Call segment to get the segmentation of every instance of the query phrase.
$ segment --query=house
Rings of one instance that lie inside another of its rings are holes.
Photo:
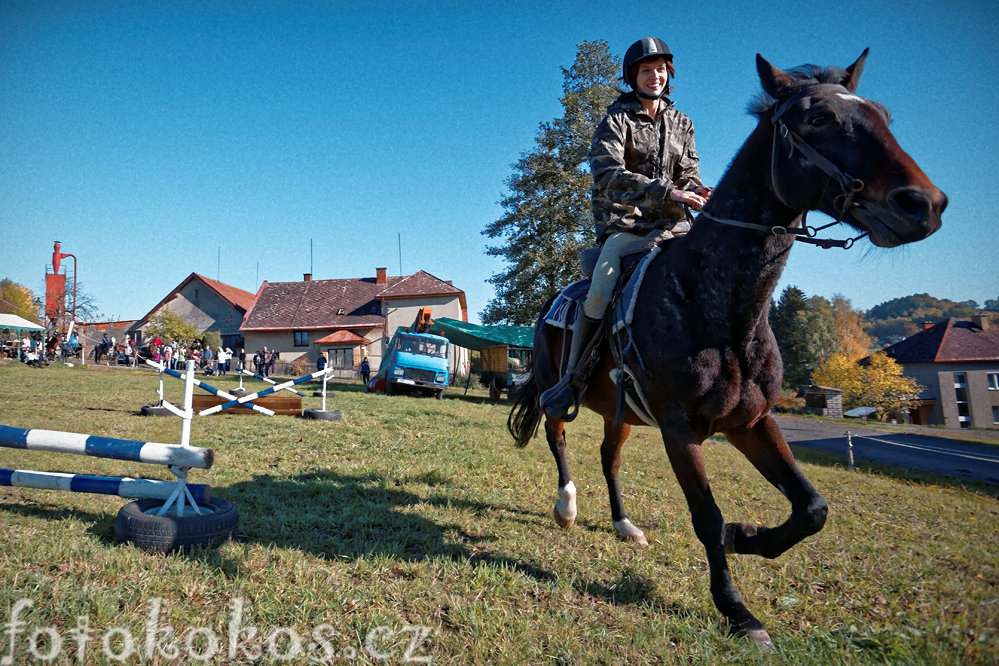
[[[976,315],[969,320],[950,318],[936,324],[925,323],[922,331],[884,349],[885,353],[903,367],[903,374],[913,378],[926,389],[921,395],[922,405],[911,416],[912,423],[943,425],[950,427],[994,427],[999,424],[999,326],[991,324],[988,315]]]
[[[378,367],[386,346],[397,329],[413,324],[421,308],[430,307],[434,317],[442,316],[468,321],[465,293],[451,284],[422,270],[407,276],[388,276],[386,268],[377,268],[375,277],[315,280],[307,273],[300,282],[263,282],[241,327],[249,355],[264,348],[278,350],[281,360],[287,362],[306,361],[313,369],[320,353],[326,351],[330,366],[350,376],[366,355],[373,370]],[[467,372],[467,351],[455,346],[451,371]]]
[[[243,346],[243,335],[240,330],[244,317],[254,300],[254,294],[192,272],[188,277],[172,290],[155,306],[127,330],[137,345],[143,345],[143,332],[152,317],[165,308],[194,326],[200,334],[211,329],[220,333],[223,345],[235,349]]]

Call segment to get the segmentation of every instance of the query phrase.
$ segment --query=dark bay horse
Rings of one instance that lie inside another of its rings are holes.
[[[646,268],[645,279],[634,306],[629,345],[618,353],[646,398],[648,412],[661,431],[668,457],[687,501],[693,527],[707,554],[713,602],[727,619],[732,634],[746,636],[763,646],[771,643],[765,627],[748,611],[731,579],[725,555],[736,553],[775,558],[825,525],[828,504],[803,475],[770,411],[780,395],[783,370],[780,354],[767,318],[771,297],[807,210],[819,210],[867,234],[874,245],[885,248],[920,240],[938,230],[947,199],[896,142],[889,129],[887,109],[854,94],[867,56],[866,52],[849,68],[804,66],[784,73],[757,54],[757,68],[765,94],[752,110],[760,122],[733,161],[688,235],[669,242]],[[533,374],[517,396],[507,424],[519,447],[527,444],[545,417],[545,435],[556,460],[559,489],[554,514],[559,526],[571,527],[576,517],[575,489],[567,466],[564,422],[543,416],[537,396],[558,381],[560,352],[565,348],[562,329],[545,325],[542,311],[534,341]],[[774,527],[724,521],[712,495],[702,459],[701,442],[721,432],[791,504],[787,521]],[[605,418],[601,457],[609,492],[613,524],[622,538],[645,545],[645,535],[629,521],[622,503],[618,478],[621,450],[632,426],[645,424],[629,405],[614,419],[619,397],[609,374],[618,367],[606,336],[582,404]]]

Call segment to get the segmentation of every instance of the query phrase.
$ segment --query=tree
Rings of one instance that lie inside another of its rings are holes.
[[[843,404],[845,409],[851,409],[858,406],[857,400],[863,392],[864,384],[864,368],[851,359],[844,352],[837,352],[822,363],[813,371],[812,378],[813,383],[822,386],[837,388],[843,391]]]
[[[0,313],[13,314],[35,323],[42,323],[41,308],[41,302],[30,289],[5,277],[0,282]]]
[[[189,342],[199,335],[199,329],[170,310],[163,308],[149,319],[149,323],[145,328],[145,337],[149,339],[160,338],[167,341]]]
[[[914,378],[902,376],[903,368],[883,352],[878,352],[867,358],[865,366],[852,362],[842,353],[834,354],[813,372],[813,381],[818,384],[843,390],[843,407],[847,410],[863,406],[876,408],[876,417],[884,422],[892,413],[904,413],[918,407],[921,388]]]
[[[202,335],[202,343],[205,347],[209,347],[216,351],[222,344],[222,340],[220,332],[215,330],[207,330]]]
[[[862,311],[853,309],[850,302],[841,295],[834,296],[833,308],[837,332],[839,337],[839,351],[850,361],[855,361],[867,356],[872,342],[871,338],[864,330],[864,315]]]
[[[784,386],[788,388],[810,383],[812,370],[838,350],[839,346],[834,310],[828,300],[818,296],[807,298],[801,290],[793,286],[787,286],[776,304],[772,303],[769,320],[778,343],[784,367]]]
[[[570,70],[563,69],[563,117],[541,125],[532,151],[522,154],[506,184],[510,192],[501,202],[505,215],[488,225],[482,234],[505,243],[487,247],[487,255],[501,257],[508,263],[506,269],[489,278],[497,293],[482,313],[483,322],[489,324],[503,323],[533,325],[545,300],[564,286],[582,277],[578,259],[579,251],[595,244],[589,194],[592,182],[588,169],[587,154],[594,131],[609,105],[619,93],[613,84],[621,62],[610,54],[606,41],[579,43],[575,60]]]

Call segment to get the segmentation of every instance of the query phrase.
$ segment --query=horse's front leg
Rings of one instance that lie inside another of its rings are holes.
[[[760,621],[756,619],[743,603],[741,596],[733,583],[727,563],[723,537],[724,524],[721,512],[713,498],[704,469],[700,442],[693,437],[679,439],[664,431],[663,435],[668,456],[688,505],[694,530],[705,550],[709,567],[711,593],[714,603],[730,624],[730,633],[737,636],[746,636],[762,647],[767,648],[772,646],[769,634]]]
[[[603,472],[607,483],[613,524],[621,539],[643,546],[648,544],[645,534],[629,520],[623,506],[619,481],[619,472],[621,460],[621,450],[630,433],[630,425],[626,424],[614,425],[613,419],[604,419],[604,438],[601,445],[601,456]]]
[[[756,554],[769,558],[775,558],[805,538],[821,530],[827,518],[828,508],[826,500],[817,492],[798,467],[784,437],[774,419],[768,416],[753,427],[726,432],[726,436],[738,450],[742,452],[767,480],[784,494],[791,501],[791,515],[783,524],[770,528],[743,523],[730,523],[725,526],[725,544],[727,552],[736,553]]]
[[[566,457],[566,447],[564,422],[546,416],[545,425],[546,438],[555,459],[558,475],[558,498],[555,503],[553,514],[557,524],[564,529],[570,528],[574,523],[577,515],[576,496],[576,489],[572,481]]]

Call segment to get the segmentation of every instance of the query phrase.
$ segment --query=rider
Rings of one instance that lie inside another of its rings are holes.
[[[601,249],[581,315],[577,320],[565,374],[558,383],[543,393],[540,399],[541,408],[550,416],[565,421],[573,419],[586,379],[575,370],[580,355],[603,317],[620,272],[620,254],[626,246],[649,235],[661,240],[685,235],[690,228],[681,203],[700,211],[710,194],[710,189],[702,185],[692,123],[688,117],[676,109],[667,95],[671,92],[670,79],[675,73],[672,53],[662,40],[650,36],[635,42],[624,55],[622,79],[632,90],[619,96],[595,131],[589,154],[590,169],[593,176],[592,205],[597,241]]]

